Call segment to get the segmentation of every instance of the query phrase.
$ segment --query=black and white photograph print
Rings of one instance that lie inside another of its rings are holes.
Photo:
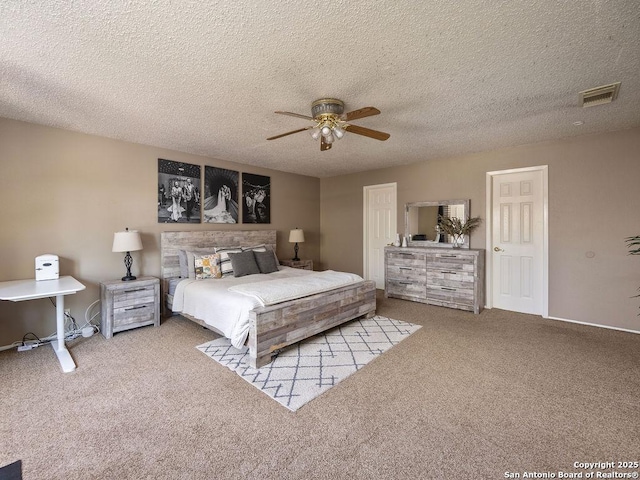
[[[238,223],[239,215],[238,196],[239,172],[210,166],[205,166],[204,194],[203,207],[203,222],[208,223]]]
[[[243,223],[270,223],[270,177],[252,174],[242,173],[243,215]]]
[[[158,223],[201,223],[201,204],[200,200],[201,166],[162,159],[158,159]]]

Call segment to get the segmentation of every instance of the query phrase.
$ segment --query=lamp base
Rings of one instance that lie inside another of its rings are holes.
[[[134,280],[137,278],[131,274],[131,268],[133,261],[129,251],[127,251],[124,259],[124,263],[127,269],[126,274],[121,280],[124,281],[129,281]]]

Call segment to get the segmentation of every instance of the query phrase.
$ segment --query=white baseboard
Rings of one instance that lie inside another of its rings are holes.
[[[591,323],[580,321],[551,316],[541,316],[542,318],[565,322],[578,324],[588,326],[608,329],[620,331],[629,333],[640,334],[640,330],[634,330],[617,327],[606,325]],[[490,310],[493,308],[485,306],[484,308]]]
[[[548,317],[543,317],[549,319],[566,322],[584,325],[587,326],[596,327],[614,330],[625,332],[629,333],[640,334],[640,330],[634,330],[617,327],[607,325],[597,324],[579,321],[550,316]]]

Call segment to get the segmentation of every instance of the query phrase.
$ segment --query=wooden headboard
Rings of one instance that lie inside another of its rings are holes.
[[[276,252],[276,230],[228,230],[224,231],[199,231],[161,232],[161,278],[165,280],[180,276],[180,270],[178,250],[191,250],[212,247],[253,246],[260,244],[271,245]]]

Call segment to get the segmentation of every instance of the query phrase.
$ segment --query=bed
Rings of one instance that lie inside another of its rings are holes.
[[[360,279],[354,283],[329,290],[268,305],[256,304],[248,313],[248,328],[246,344],[249,348],[252,367],[258,368],[267,364],[278,350],[341,324],[360,317],[371,317],[375,315],[376,301],[375,282]],[[165,317],[173,315],[174,295],[179,288],[186,288],[194,280],[181,282],[180,251],[206,251],[214,247],[251,247],[264,244],[276,252],[276,230],[224,230],[224,231],[161,232],[161,284],[163,299],[163,313]],[[207,315],[192,315],[180,311],[182,316],[225,337],[225,329],[201,317]],[[268,274],[283,277],[299,277],[303,273],[283,266],[282,272]],[[224,278],[219,280],[204,280],[193,289],[204,285],[204,281],[223,285]],[[242,277],[244,283],[251,282],[250,277]],[[256,278],[264,276],[255,274]]]

